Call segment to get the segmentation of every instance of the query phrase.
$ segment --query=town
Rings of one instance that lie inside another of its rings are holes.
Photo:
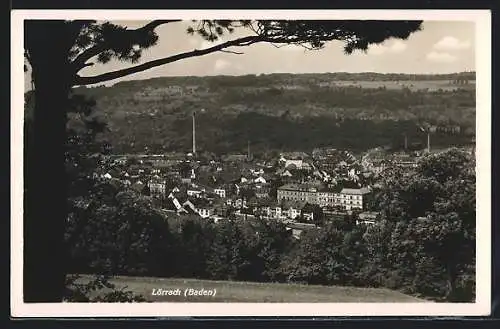
[[[267,219],[272,218],[284,222],[297,238],[304,229],[320,226],[326,222],[351,218],[358,224],[374,224],[380,216],[372,207],[373,190],[378,187],[385,171],[394,168],[416,167],[419,158],[431,150],[391,153],[380,147],[356,156],[350,152],[326,148],[316,148],[309,154],[302,152],[284,152],[273,158],[254,159],[249,149],[248,154],[230,154],[219,157],[207,152],[197,154],[195,145],[190,153],[171,153],[159,155],[109,155],[105,164],[95,177],[120,182],[139,193],[149,195],[154,201],[154,205],[168,216],[196,215],[202,218],[216,222],[224,218]]]

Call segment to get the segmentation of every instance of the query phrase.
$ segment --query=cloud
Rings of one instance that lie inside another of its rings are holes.
[[[222,71],[227,68],[231,66],[232,66],[230,62],[222,59],[217,59],[214,65],[214,70],[217,72]]]
[[[388,48],[388,47],[381,45],[373,45],[369,47],[368,52],[369,54],[376,55],[381,55],[387,52]]]
[[[444,63],[451,63],[456,61],[457,57],[445,52],[438,52],[432,51],[426,55],[427,60],[435,62]]]
[[[390,51],[394,53],[398,53],[402,52],[407,49],[407,44],[399,40],[396,40],[392,45],[390,48]]]
[[[381,44],[371,45],[368,50],[368,53],[374,55],[381,55],[387,53],[392,53],[392,54],[404,52],[407,48],[407,44],[399,40],[395,40],[391,45],[387,45]]]
[[[446,36],[441,39],[436,43],[433,46],[434,49],[441,50],[457,50],[466,49],[470,47],[471,45],[469,41],[461,41],[458,39],[454,37],[450,36]]]

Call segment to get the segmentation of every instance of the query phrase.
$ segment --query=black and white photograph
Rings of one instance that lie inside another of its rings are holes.
[[[293,12],[281,11],[18,11],[12,12],[12,241],[11,286],[12,316],[93,316],[264,315],[268,316],[415,315],[487,315],[490,309],[490,111],[490,15],[484,11],[390,11],[334,10]]]

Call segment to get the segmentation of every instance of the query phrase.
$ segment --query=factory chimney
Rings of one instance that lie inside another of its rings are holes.
[[[247,159],[248,161],[253,160],[253,159],[250,147],[250,141],[247,141]]]
[[[194,156],[196,153],[196,137],[195,132],[196,128],[195,121],[195,112],[193,112],[192,115],[192,152]]]
[[[430,152],[431,145],[430,144],[430,132],[427,132],[427,152]]]

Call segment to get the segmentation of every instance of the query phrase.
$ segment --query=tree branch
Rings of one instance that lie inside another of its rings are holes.
[[[239,46],[248,45],[266,40],[260,36],[248,36],[245,37],[229,41],[209,48],[187,52],[151,61],[124,69],[114,71],[95,76],[83,77],[76,75],[73,85],[88,85],[117,79],[132,74],[144,71],[156,67],[177,61],[188,58],[201,56],[219,51],[232,46]]]
[[[239,55],[244,54],[243,52],[239,52],[227,50],[218,50],[221,52],[235,54]]]
[[[87,66],[86,62],[90,59],[104,51],[107,50],[108,47],[106,43],[101,43],[94,46],[85,50],[73,60],[73,65],[76,72],[83,68]],[[135,29],[128,30],[127,32],[136,33],[140,33],[153,30],[159,26],[165,24],[182,21],[180,20],[155,20],[139,28]]]

